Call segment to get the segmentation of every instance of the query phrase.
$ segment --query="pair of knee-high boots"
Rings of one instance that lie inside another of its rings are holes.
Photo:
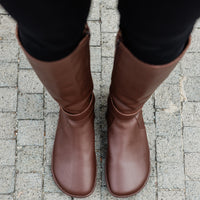
[[[52,173],[57,186],[65,193],[71,196],[78,197],[85,197],[91,194],[95,188],[96,174],[96,161],[94,139],[94,106],[95,98],[93,92],[93,85],[90,68],[90,60],[89,43],[90,37],[89,28],[86,26],[84,30],[84,36],[74,51],[64,58],[56,61],[50,62],[41,61],[28,54],[21,44],[17,28],[16,33],[19,42],[26,56],[39,78],[51,95],[60,104],[60,110],[52,157]],[[108,149],[106,163],[106,180],[109,191],[115,196],[120,197],[127,197],[136,193],[142,189],[147,181],[150,171],[150,159],[149,150],[145,127],[142,114],[142,107],[156,89],[172,71],[187,49],[190,43],[190,37],[185,48],[179,57],[167,64],[163,65],[151,65],[138,60],[125,46],[122,40],[123,38],[119,30],[116,40],[116,45],[114,65],[108,101],[108,107],[106,115],[108,126]]]

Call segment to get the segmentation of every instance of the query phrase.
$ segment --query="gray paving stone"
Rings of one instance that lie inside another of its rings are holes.
[[[187,96],[185,92],[184,85],[184,83],[187,78],[186,76],[182,76],[180,80],[180,86],[179,84],[180,88],[180,94],[181,102],[186,102],[187,100]]]
[[[45,100],[44,98],[45,104],[45,113],[58,112],[59,112],[59,106],[57,102],[52,98],[46,89],[45,90],[44,96]]]
[[[17,143],[19,145],[23,145],[21,146],[28,145],[32,145],[43,146],[44,128],[44,122],[39,120],[19,120],[18,125]]]
[[[101,69],[102,73],[102,85],[107,85],[105,86],[109,87],[111,80],[111,75],[113,70],[114,58],[108,57],[102,57],[102,71]]]
[[[145,124],[147,134],[149,145],[149,146],[152,150],[155,146],[156,138],[155,124],[151,123],[152,124]]]
[[[31,69],[32,68],[25,55],[21,47],[19,50],[19,69]]]
[[[46,125],[46,129],[45,134],[46,132],[46,138],[54,138],[56,133],[58,118],[59,117],[57,113],[49,113],[45,118]]]
[[[95,116],[97,120],[99,117],[99,110],[100,106],[101,94],[101,87],[100,89],[101,81],[101,74],[99,73],[92,73],[92,77],[94,85],[94,90],[93,90],[95,97],[95,113],[96,113],[98,114]]]
[[[93,91],[97,99],[100,95],[100,88],[101,74],[99,73],[92,73],[92,77],[94,85],[94,91]],[[98,104],[99,102],[96,98],[96,102],[94,103]]]
[[[114,57],[115,47],[115,43],[116,33],[102,33],[102,56],[105,57]]]
[[[162,84],[155,92],[155,107],[158,108],[167,110],[169,112],[174,112],[180,110],[180,94],[178,85],[170,85]]]
[[[0,14],[8,14],[7,11],[3,8],[4,7],[0,5]]]
[[[117,11],[113,9],[107,9],[102,5],[101,11],[102,10],[101,14],[102,20],[101,30],[102,34],[104,32],[117,32],[119,28],[118,29],[119,21],[119,15]],[[110,20],[111,19],[113,20]]]
[[[198,102],[183,102],[182,119],[184,127],[185,126],[187,126],[200,127],[200,103]]]
[[[190,101],[200,101],[200,78],[198,77],[187,77],[184,82],[184,88],[187,100]]]
[[[15,140],[0,140],[0,165],[15,165],[15,148],[16,144]]]
[[[45,164],[47,165],[51,165],[52,155],[53,146],[54,142],[54,139],[46,139],[45,154]]]
[[[102,182],[101,180],[102,184],[101,183],[102,187],[106,187],[107,186],[106,183],[105,170],[106,163],[106,159],[105,156],[106,158],[106,154],[101,160],[101,166],[102,174],[102,178],[101,176]],[[104,189],[101,189],[102,192]]]
[[[17,114],[18,119],[43,119],[43,95],[41,94],[21,94],[21,92],[18,96],[18,107]]]
[[[105,98],[102,100],[106,100],[107,102],[107,98],[106,98],[108,94],[111,81],[111,76],[113,67],[113,63],[114,59],[113,58],[103,57],[102,58],[102,72],[101,89],[101,96]]]
[[[101,146],[104,147],[106,146],[107,142],[107,123],[105,115],[106,115],[107,108],[105,105],[101,107],[100,110],[100,115],[101,119],[99,120],[101,120],[99,124],[100,124],[101,134],[102,132],[101,137]],[[105,100],[104,102],[106,102]]]
[[[200,61],[200,53],[186,53],[183,58],[180,62],[180,66],[183,74],[185,76],[200,76],[200,69],[199,71],[200,63],[199,65]]]
[[[185,168],[186,180],[200,180],[200,164],[199,166],[200,160],[200,153],[185,153]]]
[[[184,151],[187,152],[200,152],[200,128],[196,127],[184,127],[183,130],[184,147]]]
[[[158,167],[157,166],[158,174],[158,188],[167,189],[184,189],[185,185],[184,184],[184,171],[183,164],[181,163],[173,163],[166,162],[162,163],[157,163]]]
[[[90,64],[91,62],[90,66],[91,64],[91,71],[94,72],[101,72],[101,48],[99,47],[90,47],[90,51],[91,59]]]
[[[98,21],[88,21],[88,25],[90,29],[90,36],[91,34],[90,41],[90,46],[100,46],[100,40],[101,42],[100,37],[101,39],[100,34],[100,22]]]
[[[200,40],[200,29],[196,28],[194,28],[192,32],[192,41],[190,47],[188,48],[188,52],[200,52],[200,45],[198,41]]]
[[[14,191],[15,175],[15,167],[13,166],[0,166],[0,186],[1,184],[0,190],[0,194],[4,194],[13,193]],[[0,199],[2,200],[2,198],[6,200],[7,199],[9,199],[9,197],[3,196],[0,195]]]
[[[156,177],[157,170],[156,169],[156,161],[157,163],[156,158],[156,152],[155,147],[151,148],[150,149],[150,165],[151,163],[150,172],[150,176],[152,177]]]
[[[3,200],[13,200],[13,197],[10,195],[0,195],[0,199]]]
[[[184,191],[172,191],[158,190],[158,200],[185,200],[185,196]]]
[[[100,150],[101,148],[101,132],[100,123],[97,117],[95,117],[95,125],[94,123],[95,131],[95,148],[96,150]],[[98,112],[95,112],[95,115],[98,115],[96,113]]]
[[[181,116],[179,111],[177,112],[168,112],[168,110],[157,110],[156,115],[156,135],[161,136],[173,137],[176,136],[180,136],[182,135],[182,131]]]
[[[147,123],[154,123],[155,118],[154,113],[155,112],[154,105],[154,100],[152,96],[144,105],[142,111],[143,109],[143,114],[144,122]]]
[[[71,197],[67,196],[67,195],[60,193],[45,193],[44,196],[44,200],[58,200],[56,199],[61,200],[71,200]]]
[[[180,137],[168,137],[170,138],[157,137],[156,141],[157,153],[157,161],[160,162],[175,162],[180,163],[181,166],[183,163],[183,155],[182,138]]]
[[[180,63],[178,63],[173,70],[169,75],[164,81],[163,84],[179,84],[182,73],[180,66]]]
[[[1,76],[0,83],[0,87],[6,87],[4,86],[11,87],[16,87],[17,85],[17,63],[0,63],[0,78]]]
[[[106,154],[107,144],[107,125],[106,116],[105,118],[107,108],[108,107],[105,106],[101,107],[100,112],[101,120],[99,124],[100,126],[101,133],[101,137],[100,142],[101,140],[101,145],[102,155],[104,156]]]
[[[95,102],[95,110],[94,108],[95,116],[94,126],[95,130],[95,145],[96,149],[100,149],[101,143],[100,144],[101,138],[100,140],[101,136],[101,131],[100,127],[101,122],[100,115],[101,99],[101,87],[100,89],[101,81],[101,74],[99,73],[92,73],[92,77],[94,81],[94,86]]]
[[[44,192],[47,193],[52,192],[50,193],[54,192],[52,193],[57,193],[61,192],[55,183],[53,179],[53,177],[51,171],[51,166],[46,166],[45,168],[44,183]]]
[[[194,25],[194,27],[199,28],[200,28],[200,19],[197,19]]]
[[[16,134],[16,129],[17,123],[16,118],[16,114],[12,113],[0,113],[0,139],[11,139],[15,138]]]
[[[117,9],[117,7],[118,1],[116,0],[112,0],[106,1],[108,0],[103,0],[101,1],[103,6],[107,9]]]
[[[2,42],[6,41],[6,40],[10,42],[10,40],[16,40],[15,37],[16,22],[14,20],[10,15],[1,15],[0,18],[0,37]]]
[[[13,62],[17,63],[18,61],[18,45],[16,41],[5,41],[7,42],[2,42],[0,46],[0,62]]]
[[[101,150],[99,149],[95,149],[97,164],[97,174],[96,179],[97,177],[97,181],[99,184],[102,180],[102,171],[101,166],[102,168],[102,163]]]
[[[42,195],[42,176],[41,174],[33,173],[18,173],[16,179],[16,189],[15,193],[16,197],[16,200],[25,200],[29,199],[33,200],[37,200],[41,199]]]
[[[43,149],[42,147],[34,146],[27,146],[23,147],[18,147],[17,150],[18,150],[17,154],[17,158],[16,169],[20,172],[34,172],[32,173],[38,172],[42,172],[43,168],[42,166],[43,162]]]
[[[13,88],[0,88],[0,111],[7,112],[14,112],[16,111],[17,101],[17,89]]]
[[[186,181],[186,200],[199,200],[200,194],[200,182],[198,181]]]
[[[100,18],[100,1],[96,0],[92,0],[91,3],[90,11],[88,16],[88,20],[99,20]]]
[[[43,86],[42,84],[33,70],[20,70],[19,73],[19,78],[18,82],[19,90],[21,93],[43,93]]]

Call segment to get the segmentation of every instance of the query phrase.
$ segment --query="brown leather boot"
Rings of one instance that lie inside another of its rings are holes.
[[[164,65],[150,65],[139,60],[125,47],[122,41],[122,37],[120,31],[117,34],[114,66],[112,74],[112,78],[108,100],[107,120],[108,124],[108,148],[106,164],[106,176],[107,186],[112,195],[119,197],[127,197],[135,194],[143,188],[147,181],[150,171],[150,159],[148,142],[144,123],[142,113],[142,108],[144,104],[149,98],[155,90],[167,77],[184,54],[190,43],[190,37],[187,44],[187,45],[181,55],[173,61]]]
[[[93,84],[90,69],[90,61],[89,42],[90,36],[88,27],[86,26],[83,38],[73,52],[64,58],[57,61],[49,62],[40,61],[28,54],[21,44],[17,29],[16,33],[19,43],[24,51],[26,56],[39,78],[51,95],[60,105],[60,111],[52,158],[52,173],[56,184],[62,191],[68,195],[76,197],[85,197],[90,195],[94,190],[96,179],[96,161],[94,139],[94,106],[95,98],[93,92]]]

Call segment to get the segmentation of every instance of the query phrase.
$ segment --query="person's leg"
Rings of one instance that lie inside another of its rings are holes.
[[[38,76],[51,95],[60,104],[60,110],[52,157],[52,173],[55,182],[62,191],[70,196],[79,197],[85,197],[89,195],[94,191],[96,176],[96,163],[94,139],[94,103],[93,84],[90,69],[90,63],[89,40],[90,38],[89,29],[86,24],[86,20],[88,13],[90,4],[90,0],[66,0],[58,1],[36,0],[32,1],[18,0],[13,1],[8,0],[0,2],[18,22],[16,33],[17,38],[28,60]]]
[[[77,0],[62,0],[57,2],[52,0],[36,0],[32,1],[22,0],[0,0],[0,3],[18,23],[19,31],[19,36],[23,46],[29,54],[38,59],[46,61],[50,61],[57,60],[68,55],[79,43],[83,36],[83,31],[87,18],[90,6],[91,0],[83,0],[85,1]]]
[[[163,1],[155,0],[157,1],[148,1],[144,0],[140,1],[123,0],[119,0],[118,7],[120,15],[120,29],[122,33],[123,37],[123,41],[127,48],[139,59],[150,64],[164,64],[169,62],[176,58],[182,51],[193,28],[193,26],[196,20],[200,15],[200,1],[196,0],[188,1],[187,0]]]
[[[114,65],[108,101],[107,121],[108,123],[108,149],[106,165],[106,179],[109,190],[114,196],[121,197],[126,197],[135,194],[143,188],[148,179],[150,171],[150,159],[148,143],[145,127],[142,114],[142,107],[156,89],[167,77],[185,53],[190,43],[191,39],[190,35],[193,26],[200,13],[200,5],[199,1],[188,2],[179,0],[171,2],[155,1],[142,1],[120,0],[118,7],[121,15],[120,22],[120,29],[116,41],[116,47]]]

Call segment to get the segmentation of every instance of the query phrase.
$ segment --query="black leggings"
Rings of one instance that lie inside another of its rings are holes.
[[[170,0],[166,1],[156,0],[119,0],[118,4],[118,8],[120,15],[120,27],[122,34],[124,43],[131,52],[137,57],[143,61],[152,64],[164,64],[169,62],[176,58],[182,51],[194,26],[195,21],[200,15],[200,0]],[[57,1],[49,0],[0,0],[2,5],[17,22],[19,27],[19,33],[20,39],[25,49],[33,56],[41,60],[48,61],[57,60],[66,56],[75,48],[83,36],[82,34],[89,12],[91,0],[61,0]]]

